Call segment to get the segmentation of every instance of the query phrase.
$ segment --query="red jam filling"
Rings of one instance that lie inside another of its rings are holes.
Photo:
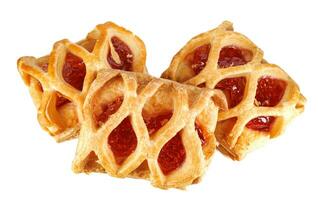
[[[265,77],[261,77],[258,81],[257,89],[255,99],[256,99],[255,104],[257,106],[271,107],[275,106],[279,103],[283,96],[286,88],[286,82],[283,80],[273,78],[268,76],[263,76]]]
[[[181,166],[184,161],[186,156],[186,152],[181,139],[180,133],[176,133],[178,134],[175,136],[166,143],[161,150],[158,157],[158,163],[160,167],[163,174],[167,175],[176,169]]]
[[[215,87],[217,89],[219,89],[223,91],[226,96],[229,108],[232,108],[239,104],[242,101],[244,93],[246,82],[246,78],[244,77],[239,77],[235,78],[229,78],[221,80]]]
[[[148,118],[144,117],[144,120],[149,133],[149,135],[151,135],[155,133],[169,121],[172,116],[172,113],[169,112],[169,113],[162,114],[155,117]],[[196,123],[195,124],[195,129],[201,141],[202,147],[206,142],[201,127]]]
[[[109,116],[113,114],[118,110],[122,103],[123,99],[121,96],[120,98],[118,98],[114,101],[110,103],[106,104],[103,104],[101,107],[102,112],[97,114],[95,112],[93,116],[97,127],[99,127],[108,120]]]
[[[278,79],[273,78],[268,76],[263,76],[265,77],[261,77],[258,81],[257,89],[254,104],[257,106],[272,107],[277,105],[281,100],[284,94],[287,85],[285,81]],[[276,118],[272,116],[262,116],[254,118],[247,123],[246,127],[257,131],[261,131],[268,132],[271,130],[272,126],[275,121]]]
[[[86,68],[85,64],[82,59],[70,53],[67,53],[65,58],[65,62],[62,71],[62,75],[65,81],[76,89],[81,91],[83,87],[84,80],[86,73]]]
[[[206,87],[206,83],[205,82],[198,85],[197,86],[197,87],[204,88]]]
[[[172,113],[169,112],[169,113],[162,114],[155,117],[147,118],[144,117],[144,120],[148,130],[150,136],[156,132],[169,121],[172,116]]]
[[[108,63],[110,64],[112,68],[117,69],[128,71],[132,71],[133,57],[132,51],[131,50],[127,44],[126,44],[121,40],[117,37],[115,36],[111,38],[111,40],[112,44],[119,57],[120,61],[120,63],[117,63],[113,58],[110,51],[108,52],[107,59]]]
[[[66,104],[70,102],[70,100],[69,100],[61,95],[62,94],[57,94],[56,100],[56,104],[55,105],[57,109]]]
[[[186,59],[190,64],[191,67],[195,73],[195,74],[199,74],[202,69],[206,66],[206,62],[207,62],[211,46],[210,44],[206,44],[198,47],[192,52],[188,55],[187,55]]]
[[[127,117],[112,131],[108,138],[108,143],[112,151],[115,158],[117,165],[121,165],[130,154],[135,151],[137,144],[137,138],[133,129],[132,125],[131,125],[129,117]]]
[[[248,50],[242,49],[235,46],[226,46],[222,48],[219,55],[218,65],[220,68],[224,68],[242,65],[247,64],[245,63],[249,62],[244,55],[245,52],[246,53],[251,55],[252,53]],[[244,53],[243,52],[244,50]]]
[[[164,175],[168,175],[171,172],[180,167],[183,162],[185,158],[186,154],[182,141],[181,137],[179,131],[179,133],[166,143],[161,150],[158,157],[158,162],[161,169]],[[155,133],[163,126],[169,121],[172,116],[172,113],[168,112],[170,113],[165,113],[157,116],[148,118],[144,117],[144,120],[148,130],[150,136],[151,135]],[[206,144],[206,141],[204,137],[203,132],[199,125],[195,122],[195,129],[201,141],[202,146]]]
[[[272,116],[259,116],[249,121],[246,125],[246,127],[253,130],[260,131],[269,132],[271,130],[272,126],[275,121],[276,118]]]
[[[204,136],[203,131],[200,126],[196,123],[195,124],[195,130],[197,133],[201,141],[201,145],[204,146],[206,144],[206,140]]]

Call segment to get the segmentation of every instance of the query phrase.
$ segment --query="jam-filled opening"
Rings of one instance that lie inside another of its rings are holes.
[[[230,45],[228,46],[224,46],[221,50],[219,54],[219,58],[218,63],[219,68],[224,68],[238,66],[243,65],[251,61],[253,56],[253,54],[250,50],[238,47],[239,46]]]
[[[154,134],[169,121],[172,116],[172,112],[170,111],[166,111],[166,112],[159,114],[155,115],[157,116],[152,116],[144,112],[142,113],[144,121],[148,131],[149,135],[151,136]]]
[[[186,62],[187,60],[188,65],[193,71],[195,74],[199,74],[204,68],[206,65],[211,47],[211,44],[205,44],[200,46],[195,49],[185,57]]]
[[[186,157],[186,152],[183,143],[182,144],[181,132],[178,132],[175,136],[168,141],[162,148],[160,152],[157,160],[160,168],[161,170],[164,175],[168,175],[182,165]]]
[[[135,151],[137,144],[137,138],[136,136],[133,128],[130,121],[130,117],[126,117],[110,134],[108,138],[108,144],[110,148],[113,153],[115,160],[118,165],[121,165],[127,158],[130,155]]]
[[[244,96],[244,94],[246,83],[246,78],[244,77],[237,77],[233,78],[228,78],[224,79],[217,83],[218,84],[214,87],[217,89],[219,89],[223,91],[227,99],[228,104],[228,108],[232,108],[239,104],[242,100]]]
[[[92,112],[91,117],[93,121],[94,128],[97,129],[101,127],[110,117],[112,115],[116,113],[122,104],[124,100],[123,88],[124,86],[122,77],[118,75],[112,78],[103,84],[103,86],[98,89],[94,94],[91,100],[91,106]]]
[[[273,78],[275,77],[266,76],[262,76],[258,81],[257,89],[254,104],[257,106],[272,107],[277,105],[281,100],[285,92],[285,91],[287,84],[284,80]]]
[[[69,52],[68,52],[65,57],[64,65],[62,70],[62,74],[64,81],[75,88],[80,91],[82,90],[86,73],[86,67],[84,61],[80,58]]]
[[[99,162],[99,158],[98,157],[94,151],[91,151],[88,155],[85,160],[85,165],[84,170],[88,172],[95,171],[103,171],[104,168],[102,166]]]
[[[71,102],[71,101],[58,92],[56,92],[56,104],[55,102],[56,109],[58,109],[67,104]]]
[[[247,123],[246,126],[248,128],[256,131],[269,132],[271,131],[274,124],[276,120],[276,117],[272,116],[261,116],[254,118]]]
[[[204,88],[206,87],[206,83],[205,82],[198,85],[197,86],[197,87]]]
[[[195,122],[195,130],[199,137],[201,142],[201,146],[204,147],[207,143],[207,139],[204,131],[201,126],[198,122]]]
[[[117,53],[119,60],[114,59],[114,55],[112,55],[111,48],[108,49],[110,49],[108,52],[107,56],[107,60],[110,66],[114,69],[118,69],[128,71],[132,71],[133,59],[133,54],[131,50],[127,44],[117,37],[115,36],[114,35],[111,39],[112,46],[115,52]]]
[[[143,118],[149,134],[151,136],[154,134],[170,120],[172,116],[172,112],[167,112],[154,116],[147,116],[147,115],[143,113]],[[203,147],[206,143],[206,137],[204,132],[201,126],[198,122],[195,122],[195,130],[197,133],[200,139],[202,145]]]
[[[180,132],[166,143],[161,150],[158,158],[158,162],[163,174],[167,175],[176,169],[181,166],[185,158],[185,150],[180,136],[181,132]],[[150,117],[143,114],[143,117],[150,136],[154,134],[170,120],[172,116],[172,112],[167,112],[154,116]],[[206,142],[206,137],[204,132],[199,124],[200,123],[195,122],[195,129],[200,139],[202,147],[206,145],[207,141]]]
[[[173,96],[171,94],[171,89],[169,85],[162,85],[151,97],[147,99],[142,110],[142,116],[149,133],[150,137],[154,137],[155,136],[157,131],[167,123],[171,118],[173,116],[174,108]]]
[[[174,108],[174,104],[173,97],[170,92],[171,92],[171,88],[167,85],[162,85],[156,92],[156,93],[149,98],[144,105],[142,112],[142,115],[151,140],[156,137],[161,137],[157,134],[159,130],[166,125],[173,116]],[[161,170],[164,175],[168,175],[173,171],[181,166],[186,157],[186,153],[181,137],[182,131],[180,131],[168,141],[165,144],[160,151],[158,156],[157,161]],[[167,130],[171,130],[169,127]]]
[[[104,124],[108,119],[110,115],[114,114],[120,107],[123,101],[123,97],[119,97],[117,98],[111,102],[106,103],[102,103],[94,108],[93,117],[95,124],[96,127],[98,128]]]

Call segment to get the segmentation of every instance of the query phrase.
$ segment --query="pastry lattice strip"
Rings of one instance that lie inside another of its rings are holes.
[[[112,68],[145,73],[147,72],[145,65],[146,56],[146,52],[144,44],[139,38],[129,31],[110,22],[103,24],[97,25],[95,29],[87,35],[87,38],[75,44],[67,40],[62,40],[55,43],[52,51],[49,56],[45,56],[37,59],[33,57],[23,57],[18,60],[18,69],[24,82],[28,87],[38,112],[38,120],[42,128],[48,132],[58,141],[62,141],[77,136],[82,118],[81,111],[84,100],[91,83],[95,78],[97,70],[105,68]]]
[[[119,177],[125,177],[129,176],[150,179],[153,185],[163,188],[176,187],[183,187],[197,181],[203,174],[215,149],[215,140],[214,131],[216,124],[219,107],[226,108],[226,102],[224,94],[217,90],[202,89],[195,87],[181,84],[167,80],[154,78],[145,74],[112,70],[103,70],[98,74],[89,91],[83,107],[85,121],[83,121],[79,138],[76,156],[73,162],[73,171],[78,172],[106,172],[112,176]]]
[[[247,153],[266,141],[281,134],[287,123],[294,117],[303,111],[304,107],[305,99],[302,95],[296,83],[282,69],[275,65],[267,63],[263,58],[263,52],[245,36],[233,31],[232,23],[225,21],[217,28],[199,35],[191,39],[174,57],[169,67],[162,75],[162,77],[188,84],[203,87],[222,89],[225,93],[227,97],[229,109],[226,111],[220,112],[216,132],[216,137],[220,144],[218,147],[222,152],[237,160],[242,159]]]

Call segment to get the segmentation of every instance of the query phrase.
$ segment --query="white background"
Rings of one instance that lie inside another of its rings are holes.
[[[318,135],[317,126],[318,104],[317,85],[318,33],[317,28],[318,8],[313,1],[251,1],[177,1],[164,3],[164,1],[147,1],[143,2],[133,1],[88,1],[80,3],[76,1],[38,1],[1,1],[0,6],[1,33],[0,42],[1,61],[0,132],[0,199],[116,199],[208,199],[318,199],[318,163]],[[71,171],[71,162],[75,152],[76,140],[57,145],[39,126],[36,119],[36,113],[30,97],[16,69],[16,60],[21,56],[28,55],[39,56],[47,54],[51,49],[53,42],[65,38],[76,41],[82,38],[97,24],[111,20],[131,30],[143,39],[147,48],[147,64],[150,74],[158,76],[168,66],[172,57],[189,39],[197,34],[213,28],[226,19],[233,22],[236,30],[243,33],[264,50],[266,60],[282,66],[296,81],[308,100],[305,112],[293,121],[282,136],[274,140],[265,147],[251,154],[241,162],[234,162],[216,153],[202,183],[188,187],[186,191],[173,189],[163,190],[153,188],[147,181],[141,180],[112,178],[105,174],[77,175]]]

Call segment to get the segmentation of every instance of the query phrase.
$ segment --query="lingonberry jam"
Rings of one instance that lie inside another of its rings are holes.
[[[117,63],[113,58],[110,51],[108,52],[107,59],[108,63],[110,64],[112,68],[117,69],[128,71],[132,71],[133,57],[132,51],[131,50],[127,44],[126,44],[121,40],[117,37],[115,36],[111,38],[112,46],[113,44],[114,49],[118,55],[120,60],[120,63]]]
[[[235,78],[227,78],[220,81],[215,87],[217,89],[219,89],[223,91],[226,96],[228,104],[228,108],[232,108],[239,104],[242,100],[243,99],[246,82],[246,78],[244,77],[237,77]]]
[[[181,135],[180,137],[181,132],[179,132],[179,133],[167,142],[162,148],[158,157],[158,162],[163,174],[167,175],[176,169],[181,166],[186,156],[186,153],[182,142]],[[144,117],[144,120],[148,130],[150,136],[156,132],[169,121],[172,116],[172,112],[167,112],[169,113],[164,113],[154,117]],[[202,146],[206,144],[206,141],[204,137],[203,131],[200,126],[196,123],[195,124],[195,129],[201,141]]]
[[[201,70],[206,66],[206,62],[207,62],[211,46],[210,44],[206,44],[198,47],[192,52],[188,55],[187,54],[186,60],[189,62],[190,66],[195,73],[196,74],[200,73]]]
[[[283,96],[287,85],[285,81],[267,76],[263,76],[265,77],[261,77],[258,81],[257,89],[255,99],[255,105],[258,106],[271,107],[275,106],[279,103]]]
[[[144,120],[148,130],[149,135],[151,135],[155,133],[156,132],[169,121],[172,116],[172,113],[170,112],[162,114],[161,114],[157,116],[153,117],[149,117],[149,118],[144,117]]]
[[[57,93],[55,106],[56,106],[57,109],[64,105],[71,102],[69,101],[71,100],[69,100],[61,95],[62,94]]]
[[[195,123],[195,129],[201,141],[201,145],[204,146],[206,143],[206,139],[203,133],[204,133],[199,124],[197,123]]]
[[[135,151],[137,144],[137,138],[135,134],[134,130],[130,122],[130,121],[129,117],[127,117],[112,131],[108,138],[108,144],[110,147],[112,151],[115,158],[117,164],[120,165],[124,162],[129,155]]]
[[[284,94],[287,85],[285,81],[268,76],[262,76],[258,81],[257,89],[254,104],[257,106],[272,107],[277,105],[281,100]],[[276,117],[272,116],[259,116],[249,121],[246,125],[247,128],[258,131],[269,132],[271,129],[275,121]]]
[[[226,46],[221,49],[219,56],[218,64],[219,68],[224,68],[242,65],[247,64],[245,63],[249,62],[248,57],[251,57],[252,53],[248,50],[239,48],[240,47],[232,46]]]
[[[103,104],[101,107],[101,112],[96,113],[95,112],[93,116],[96,126],[99,127],[104,123],[106,122],[110,115],[114,114],[119,108],[121,106],[123,99],[124,98],[120,97],[111,102],[106,104]]]
[[[173,171],[182,165],[186,157],[186,152],[181,139],[180,133],[176,133],[178,134],[175,136],[166,143],[161,150],[158,157],[158,163],[160,167],[163,174],[166,175],[170,174]]]
[[[76,89],[81,91],[83,87],[84,80],[86,73],[86,68],[85,64],[82,59],[70,53],[67,53],[65,59],[64,65],[62,71],[62,75],[65,81]]]
[[[272,126],[275,121],[276,118],[272,116],[259,116],[249,121],[246,125],[247,128],[258,131],[269,132],[271,130]]]

